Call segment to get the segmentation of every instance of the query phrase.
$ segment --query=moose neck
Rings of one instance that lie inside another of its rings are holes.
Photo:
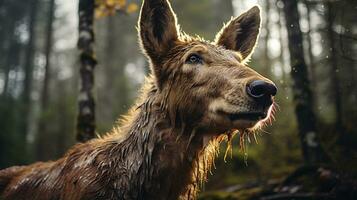
[[[132,173],[141,174],[137,176],[139,180],[130,180],[138,188],[131,188],[140,192],[139,197],[144,197],[147,199],[177,199],[181,196],[185,199],[194,199],[199,188],[199,184],[206,179],[206,175],[217,152],[218,141],[212,140],[205,144],[206,139],[202,137],[202,133],[190,124],[186,124],[182,121],[178,121],[172,117],[167,109],[165,98],[158,97],[151,91],[148,95],[146,99],[139,107],[128,131],[128,138],[119,144],[121,149],[124,146],[125,151],[122,151],[122,156],[137,164],[130,169]]]

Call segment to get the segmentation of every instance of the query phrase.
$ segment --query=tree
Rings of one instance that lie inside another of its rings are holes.
[[[286,76],[287,76],[286,68],[285,70],[286,63],[284,59],[284,52],[286,48],[286,44],[284,40],[284,30],[285,30],[282,24],[282,21],[285,20],[282,14],[281,8],[282,4],[281,0],[277,0],[276,3],[276,9],[279,19],[278,23],[277,23],[279,30],[279,38],[280,48],[279,61],[281,65],[282,77],[283,84],[282,85],[284,88],[287,84],[287,82],[288,80]]]
[[[55,9],[55,0],[50,0],[49,5],[48,13],[48,17],[46,31],[45,58],[46,60],[44,70],[44,76],[42,86],[40,106],[42,112],[39,120],[37,142],[39,143],[36,145],[37,151],[36,156],[37,154],[38,159],[42,160],[46,160],[46,153],[44,153],[46,148],[46,135],[48,134],[46,118],[48,110],[49,102],[49,84],[51,73],[51,56],[53,40],[53,25]]]
[[[344,134],[339,136],[343,137],[342,140],[354,143],[357,143],[351,139],[352,134],[345,134],[348,132],[355,132],[356,128],[355,123],[357,115],[357,107],[355,106],[357,101],[357,87],[355,87],[355,80],[357,80],[357,60],[355,56],[357,53],[356,43],[357,39],[357,33],[353,31],[356,26],[355,20],[357,16],[355,9],[357,5],[357,1],[351,0],[341,1],[337,3],[333,2],[333,6],[335,11],[334,29],[336,39],[335,44],[338,51],[339,57],[339,79],[341,83],[341,88],[343,96],[342,101],[343,108],[344,112],[343,116]],[[346,144],[345,142],[342,143]]]
[[[312,97],[308,75],[307,66],[304,58],[302,34],[299,23],[299,15],[296,1],[287,0],[283,0],[284,6],[284,12],[286,20],[286,25],[288,33],[288,44],[290,55],[291,74],[293,86],[292,84],[293,97],[295,105],[295,111],[298,123],[298,128],[303,155],[306,163],[311,164],[321,162],[325,160],[325,154],[322,149],[321,145],[317,136],[316,119],[312,106]]]
[[[87,141],[95,136],[95,131],[96,127],[95,122],[95,103],[93,95],[94,79],[94,69],[97,63],[94,53],[94,35],[93,24],[94,18],[95,0],[80,0],[79,3],[78,13],[79,15],[79,29],[78,48],[80,52],[80,80],[81,78],[80,87],[80,91],[78,97],[79,111],[77,119],[77,140],[81,142]]]
[[[338,54],[335,42],[336,41],[335,34],[333,28],[334,24],[334,18],[332,6],[332,2],[328,1],[327,0],[325,4],[326,10],[326,14],[325,12],[327,24],[327,35],[329,46],[329,51],[328,57],[329,55],[329,61],[331,65],[331,82],[333,94],[332,95],[334,99],[334,103],[336,115],[335,118],[335,127],[336,131],[340,131],[343,135],[344,130],[343,129],[343,124],[342,116],[343,118],[342,107],[342,99],[341,101],[342,94],[340,86],[340,81],[338,76],[339,72],[338,61],[338,57],[337,59]]]
[[[23,155],[26,151],[26,141],[29,130],[29,119],[31,110],[30,110],[32,86],[33,82],[34,59],[35,55],[36,33],[37,16],[39,0],[31,0],[28,4],[30,12],[29,10],[28,27],[29,37],[25,52],[24,74],[23,89],[21,100],[21,122],[19,126],[19,134],[21,134],[22,141]]]
[[[79,107],[79,111],[77,119],[77,140],[83,142],[88,140],[94,138],[96,129],[95,118],[95,103],[93,94],[94,82],[94,69],[97,63],[94,51],[94,31],[93,27],[94,21],[94,17],[101,17],[114,14],[116,11],[133,12],[137,10],[137,5],[132,3],[128,3],[124,0],[112,1],[114,0],[80,0],[78,9],[79,19],[79,31],[78,48],[80,52],[80,60],[81,64],[80,71],[80,75],[81,83],[78,101]]]
[[[19,36],[20,34],[16,30],[20,25],[23,21],[26,16],[28,7],[27,3],[20,2],[16,0],[12,1],[7,0],[3,2],[0,13],[0,56],[0,70],[2,70],[4,74],[4,86],[2,91],[2,95],[7,96],[9,89],[9,85],[11,81],[9,75],[10,71],[15,69],[19,65],[21,57],[22,42],[20,41]]]
[[[3,3],[0,7],[0,20],[1,24],[0,29],[0,71],[3,75],[3,86],[2,93],[0,97],[0,126],[2,129],[0,132],[0,168],[14,164],[23,162],[24,140],[25,142],[24,134],[18,133],[18,128],[19,124],[17,119],[20,111],[18,97],[14,91],[14,89],[18,81],[15,72],[19,70],[20,64],[22,64],[23,50],[25,46],[24,41],[21,40],[18,28],[27,21],[25,20],[28,16],[29,4],[18,0],[7,0],[2,2]]]
[[[264,73],[267,77],[271,77],[271,67],[272,63],[270,58],[269,55],[269,46],[270,32],[269,27],[271,26],[270,21],[270,10],[271,12],[270,4],[270,0],[266,0],[265,2],[265,6],[264,10],[266,14],[265,19],[264,27],[265,31],[265,35],[264,40],[265,38],[264,45],[264,61],[265,65],[264,69]]]
[[[313,31],[311,23],[311,6],[307,0],[304,0],[305,8],[306,6],[307,16],[308,29],[307,40],[307,46],[309,65],[311,81],[311,85],[312,91],[315,91],[315,93],[317,88],[316,83],[317,82],[316,79],[317,79],[316,74],[316,68],[314,56],[312,52],[313,45],[312,43],[312,39],[311,34],[312,36]],[[313,97],[315,97],[315,96],[314,94]],[[314,98],[315,101],[317,100]]]

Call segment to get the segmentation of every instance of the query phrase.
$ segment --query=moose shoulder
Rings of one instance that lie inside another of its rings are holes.
[[[260,27],[260,12],[258,7],[254,7],[228,23],[217,35],[216,40],[212,43],[184,35],[178,29],[175,15],[167,0],[144,0],[139,21],[139,37],[142,50],[150,62],[151,72],[143,87],[141,96],[136,104],[122,120],[120,127],[116,127],[103,138],[94,139],[86,143],[77,144],[59,160],[51,162],[37,163],[27,166],[13,167],[0,171],[0,192],[4,199],[34,199],[38,200],[67,199],[73,200],[86,199],[195,199],[199,188],[199,183],[206,180],[206,175],[216,155],[220,142],[235,130],[248,132],[257,128],[269,117],[276,91],[275,85],[268,79],[259,74],[245,64],[255,47]]]

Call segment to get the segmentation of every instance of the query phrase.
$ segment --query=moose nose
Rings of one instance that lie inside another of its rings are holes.
[[[257,100],[262,100],[267,99],[271,101],[271,97],[276,95],[277,91],[277,89],[275,85],[271,83],[261,80],[256,80],[252,82],[247,86],[247,91],[248,95]]]

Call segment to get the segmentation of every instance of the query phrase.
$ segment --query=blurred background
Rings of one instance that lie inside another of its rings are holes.
[[[296,169],[309,163],[303,153],[295,110],[298,103],[293,96],[300,96],[292,87],[295,83],[291,75],[291,48],[289,51],[288,28],[293,26],[302,39],[300,55],[306,64],[306,74],[308,81],[303,84],[311,90],[311,97],[307,103],[316,119],[314,140],[321,148],[328,166],[325,171],[355,178],[357,171],[357,80],[357,2],[353,0],[296,0],[298,20],[292,15],[284,15],[284,1],[277,0],[171,0],[174,9],[177,14],[179,23],[185,32],[193,35],[198,34],[211,42],[224,23],[256,4],[260,5],[262,12],[262,28],[258,45],[249,65],[256,70],[274,81],[279,89],[276,101],[279,106],[273,125],[262,129],[256,142],[249,143],[246,154],[239,151],[238,140],[234,141],[233,156],[225,163],[222,157],[226,148],[222,145],[221,157],[216,159],[216,168],[204,187],[205,193],[201,198],[210,199],[234,199],[239,195],[240,199],[249,192],[255,193],[263,191],[260,186],[276,185],[287,176],[296,173]],[[68,0],[0,0],[0,168],[59,158],[75,142],[80,60],[77,48],[78,32],[78,1]],[[94,29],[95,35],[94,50],[98,64],[94,70],[97,134],[103,134],[110,130],[120,115],[125,113],[132,104],[148,71],[147,62],[139,50],[136,27],[139,10],[133,5],[140,7],[141,1],[118,1],[125,4],[133,3],[129,9],[106,10],[101,3],[111,5],[104,1],[97,1]],[[292,20],[301,26],[296,28],[296,24],[286,24]],[[302,191],[303,186],[292,191]],[[289,184],[288,192],[294,188]]]

